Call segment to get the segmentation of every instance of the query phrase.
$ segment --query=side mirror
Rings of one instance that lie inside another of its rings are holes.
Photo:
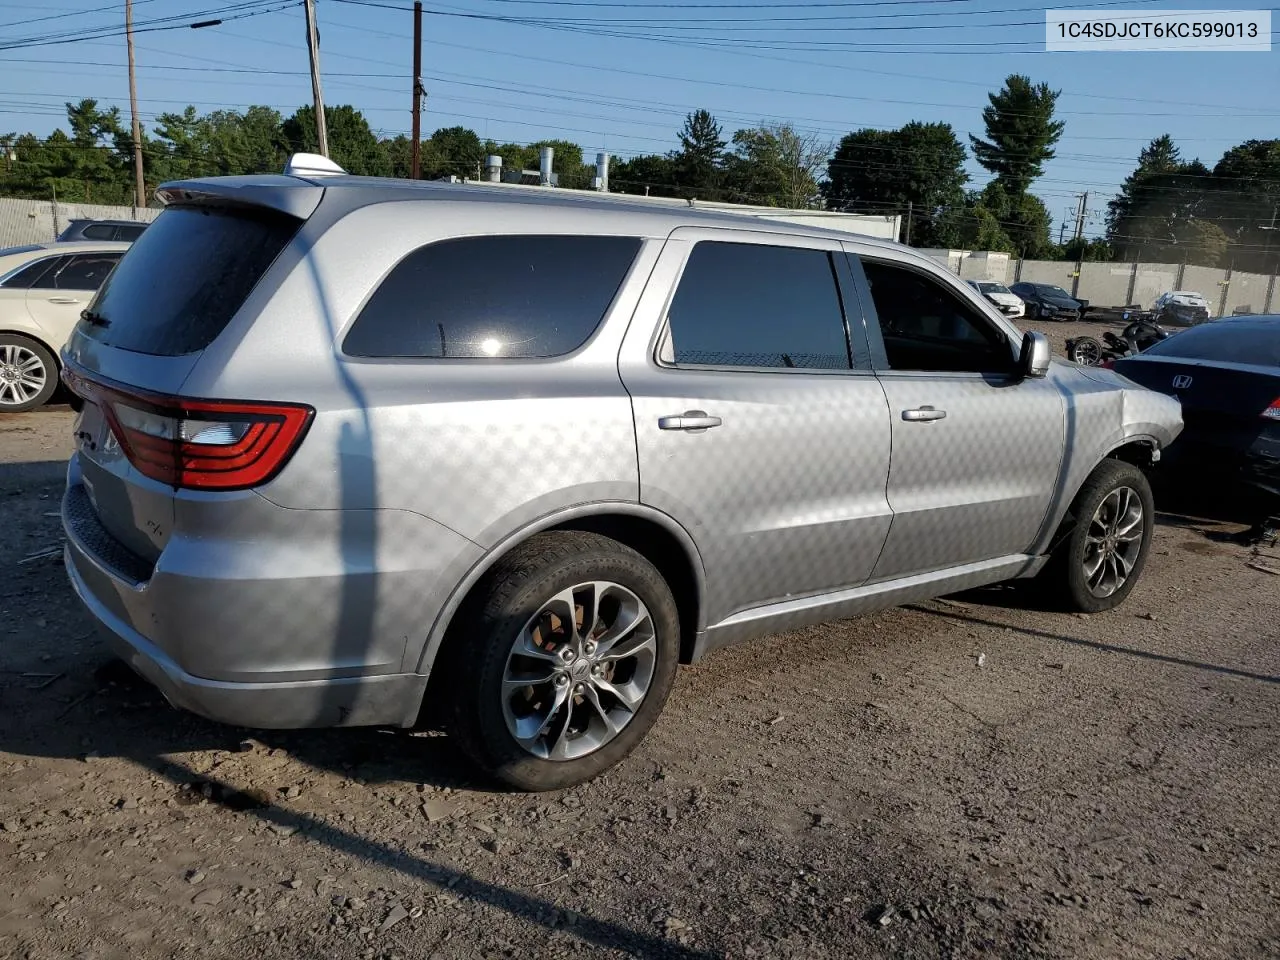
[[[1048,339],[1044,334],[1033,331],[1027,331],[1023,338],[1020,355],[1020,372],[1024,378],[1042,378],[1046,376],[1050,365],[1051,355],[1051,347]]]

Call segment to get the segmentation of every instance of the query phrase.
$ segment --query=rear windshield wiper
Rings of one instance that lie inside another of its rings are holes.
[[[111,321],[100,313],[86,309],[81,311],[81,319],[90,324],[103,327],[109,326]]]

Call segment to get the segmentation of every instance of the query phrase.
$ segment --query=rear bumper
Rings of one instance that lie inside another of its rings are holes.
[[[416,672],[426,638],[452,587],[482,552],[473,543],[418,515],[396,510],[354,511],[287,510],[251,493],[218,502],[206,497],[192,507],[178,502],[176,528],[153,564],[135,556],[106,530],[90,503],[73,456],[62,504],[65,564],[73,588],[111,646],[175,706],[223,723],[264,728],[378,725],[411,726],[416,722],[428,678]]]
[[[381,725],[410,726],[415,722],[426,686],[426,676],[403,674],[288,682],[225,682],[196,677],[184,671],[163,651],[114,614],[91,593],[77,566],[76,548],[69,542],[63,555],[73,589],[95,619],[104,641],[141,676],[156,687],[171,705],[214,721],[249,728],[272,729]]]

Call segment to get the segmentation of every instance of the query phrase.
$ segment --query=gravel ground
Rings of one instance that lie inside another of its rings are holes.
[[[997,588],[796,632],[721,652],[682,672],[662,719],[631,759],[599,780],[562,793],[522,796],[475,783],[444,735],[378,731],[258,732],[218,726],[175,711],[104,650],[72,597],[57,556],[37,556],[59,542],[57,509],[70,415],[55,409],[0,419],[0,564],[6,572],[0,606],[0,957],[40,958],[827,957],[1248,958],[1280,955],[1280,841],[1276,838],[1280,679],[1280,576],[1280,559],[1224,540],[1240,523],[1165,512],[1145,577],[1122,609],[1090,618],[1028,609],[1020,592]]]

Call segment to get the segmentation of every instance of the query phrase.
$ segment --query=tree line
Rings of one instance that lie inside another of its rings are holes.
[[[1249,140],[1228,150],[1214,166],[1183,158],[1171,136],[1157,137],[1140,153],[1136,167],[1107,206],[1106,237],[1057,244],[1051,234],[1052,216],[1033,190],[1066,127],[1054,114],[1060,92],[1015,73],[989,99],[981,114],[984,136],[970,135],[966,146],[948,123],[912,121],[896,129],[860,129],[832,142],[780,122],[739,129],[729,134],[705,108],[688,113],[671,151],[614,159],[608,179],[611,192],[904,216],[904,237],[914,246],[990,250],[1039,259],[1173,261],[1269,272],[1280,268],[1280,240],[1272,242],[1280,216],[1280,140]],[[128,205],[133,196],[132,140],[118,110],[88,99],[67,104],[67,126],[44,138],[29,133],[0,135],[0,195]],[[269,107],[163,113],[141,139],[147,194],[162,182],[190,177],[279,171],[290,153],[317,150],[313,108],[305,105],[287,117]],[[537,169],[540,148],[554,147],[553,167],[562,188],[588,188],[596,170],[579,145],[565,139],[523,144],[484,141],[466,126],[440,128],[420,143],[420,177],[481,178],[486,156],[501,155],[505,169]],[[354,175],[409,177],[412,145],[408,136],[379,137],[356,106],[325,107],[331,157]],[[992,177],[977,189],[965,169],[970,154]]]

